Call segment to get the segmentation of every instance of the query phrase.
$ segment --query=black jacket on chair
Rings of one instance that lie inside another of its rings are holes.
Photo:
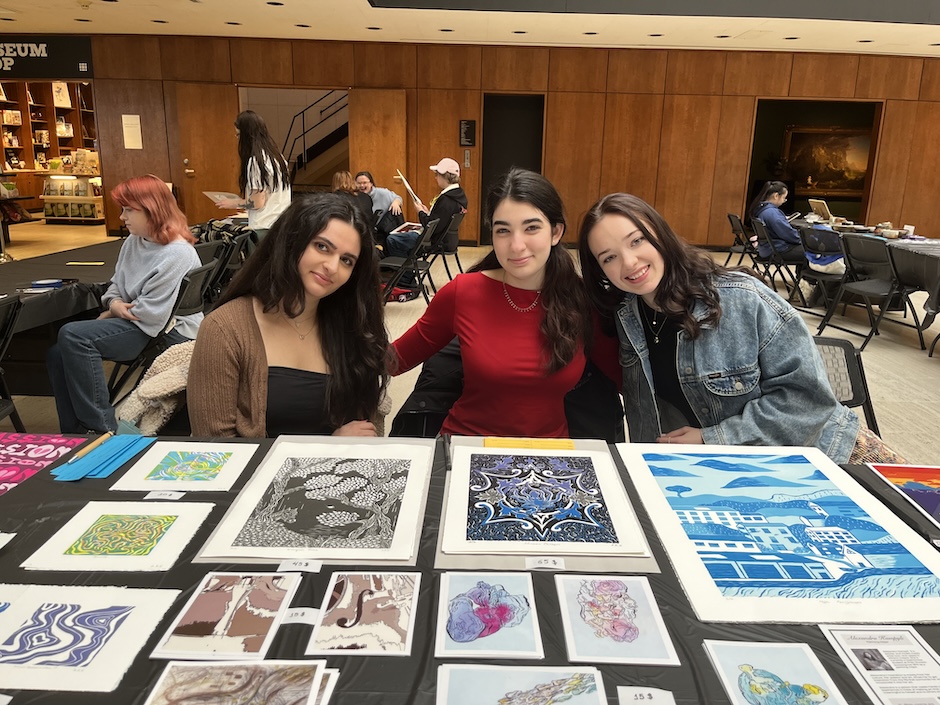
[[[440,194],[427,214],[419,212],[419,218],[422,225],[426,226],[429,221],[439,219],[440,225],[432,240],[436,242],[444,237],[454,215],[467,209],[468,201],[467,196],[459,184],[456,188],[444,191]]]

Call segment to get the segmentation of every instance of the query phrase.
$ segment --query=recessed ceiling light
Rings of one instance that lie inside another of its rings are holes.
[[[371,27],[367,27],[367,30],[374,31],[379,31],[383,28],[375,26],[369,26]]]
[[[235,26],[239,26],[243,23],[232,21],[227,21],[226,24],[229,25]]]
[[[454,29],[450,28],[442,28],[438,30],[441,32],[447,33],[454,32]]]
[[[75,21],[78,22],[90,22],[93,20],[86,18],[75,18]]]
[[[0,17],[0,20],[10,22],[17,21],[13,18],[7,17]]]
[[[940,46],[940,43],[931,43],[933,44],[929,44],[929,46]],[[6,19],[8,18],[3,18]]]
[[[302,28],[310,28],[310,25],[306,24],[295,24],[295,27]]]
[[[107,2],[114,3],[118,2],[118,0],[102,0],[103,2]]]
[[[730,35],[715,35],[715,38],[721,39],[730,38]]]
[[[796,40],[800,39],[800,37],[792,36],[788,37],[784,37],[784,40],[790,41],[792,40]]]
[[[521,30],[514,30],[513,33],[516,34],[520,35],[527,34],[527,31]]]
[[[857,40],[857,43],[871,43],[874,41],[870,39],[864,39],[862,40]]]
[[[159,19],[155,19],[150,21],[153,23],[166,24],[169,22],[166,20]]]
[[[648,34],[649,37],[660,37],[664,36],[663,34],[659,33],[651,33],[653,34]]]
[[[267,4],[271,6],[283,6],[284,4],[283,2],[271,1],[267,2]]]
[[[591,31],[587,31],[589,32],[585,32],[582,34],[589,36],[594,36],[598,34],[597,32]]]

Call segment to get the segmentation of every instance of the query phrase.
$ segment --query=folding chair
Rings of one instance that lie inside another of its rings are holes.
[[[429,244],[435,230],[439,223],[438,218],[429,222],[423,229],[413,248],[406,257],[387,257],[379,260],[379,266],[381,270],[389,270],[393,272],[392,277],[385,283],[383,293],[383,301],[387,303],[392,297],[392,293],[404,275],[409,272],[413,274],[416,287],[420,289],[427,303],[430,303],[430,298],[424,285],[424,280],[427,276],[433,286],[433,282],[430,278],[430,265],[427,258],[430,253]]]
[[[824,273],[811,268],[808,264],[800,269],[797,278],[797,287],[803,281],[815,285],[822,294],[824,307],[827,311],[831,302],[831,297],[827,285],[837,290],[845,278],[846,274]],[[835,236],[838,247],[834,251],[824,240],[819,237],[819,232],[810,227],[803,226],[797,228],[804,251],[809,255],[830,256],[834,254],[844,254],[841,245],[841,239],[837,233],[828,233]],[[802,309],[804,312],[819,316],[825,316],[811,310],[808,306]]]
[[[726,213],[729,220],[734,238],[734,242],[729,249],[729,253],[723,265],[727,267],[735,254],[739,254],[739,258],[736,266],[741,266],[745,256],[751,257],[752,263],[756,264],[759,256],[756,246],[756,236],[747,232],[741,219],[735,214],[731,213]]]
[[[114,361],[114,366],[108,382],[108,387],[111,401],[114,405],[124,397],[121,392],[135,373],[145,371],[157,356],[168,348],[167,335],[174,328],[177,317],[201,313],[204,309],[204,295],[211,275],[217,266],[217,262],[213,260],[208,263],[192,270],[183,277],[178,295],[172,311],[164,327],[146,345],[135,359]]]
[[[223,239],[195,243],[194,247],[203,265],[214,261],[216,264],[216,269],[210,274],[208,284],[205,290],[205,303],[211,303],[213,284],[225,268],[230,260],[233,244],[224,240]]]
[[[924,263],[923,259],[918,253],[899,247],[893,247],[886,242],[886,248],[894,280],[902,294],[909,294],[918,291],[926,291],[931,283],[925,278]],[[926,348],[921,327],[915,313],[915,321],[917,321],[917,330],[922,351]],[[936,343],[936,339],[931,346],[931,353]]]
[[[925,349],[922,333],[919,327],[919,319],[909,296],[912,290],[901,287],[895,279],[892,269],[886,242],[883,238],[852,233],[844,233],[841,238],[847,269],[846,276],[820,325],[817,333],[821,335],[846,292],[861,297],[864,302],[871,329],[859,349],[864,350],[871,338],[879,334],[878,329],[894,297],[899,295],[905,311],[909,308],[915,321],[913,325],[890,319],[894,322],[916,328],[920,339],[921,349]],[[875,316],[872,305],[873,300],[880,307],[879,315]],[[859,336],[864,334],[845,328],[841,329]]]
[[[434,262],[441,256],[449,281],[454,279],[448,265],[447,256],[453,256],[460,274],[464,271],[460,262],[458,254],[459,236],[459,227],[466,213],[466,208],[459,212],[454,214],[446,231],[441,238],[435,238],[436,242],[432,242],[431,251],[432,256],[429,261],[429,266],[433,266]]]
[[[805,257],[803,263],[791,263],[785,261],[781,253],[776,250],[770,235],[763,222],[755,217],[752,221],[752,225],[759,240],[764,242],[770,247],[770,255],[766,258],[762,258],[761,262],[764,268],[764,274],[769,278],[771,288],[776,289],[776,277],[778,274],[788,294],[787,300],[792,300],[793,294],[798,293],[803,306],[807,303],[797,283],[802,268],[805,264]],[[790,268],[791,264],[795,267],[795,273]]]
[[[7,349],[14,334],[16,322],[20,312],[22,304],[18,296],[8,296],[0,301],[0,361],[5,356]],[[25,427],[19,415],[5,379],[3,371],[0,367],[0,420],[9,416],[16,432],[26,433]]]
[[[862,406],[867,425],[875,434],[880,435],[862,363],[861,352],[849,341],[843,339],[817,336],[814,340],[825,366],[830,385],[838,401],[850,408]]]

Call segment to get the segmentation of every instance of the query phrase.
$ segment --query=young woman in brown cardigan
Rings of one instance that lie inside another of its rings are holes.
[[[385,357],[388,342],[380,297],[377,263],[372,237],[362,215],[349,200],[335,194],[320,194],[297,199],[281,216],[229,286],[215,310],[204,319],[192,356],[186,399],[194,436],[214,437],[272,437],[284,434],[376,435],[379,402],[387,384]]]

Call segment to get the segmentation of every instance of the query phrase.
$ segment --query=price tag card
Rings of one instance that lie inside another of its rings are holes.
[[[618,698],[620,705],[635,705],[639,704],[648,705],[677,705],[674,697],[670,691],[660,689],[634,686],[618,686],[617,689]]]
[[[315,625],[319,618],[320,609],[311,607],[295,607],[289,609],[280,624],[304,624]]]
[[[493,448],[509,448],[532,449],[557,450],[576,450],[575,441],[568,439],[549,439],[494,437],[485,437],[483,443],[484,447]]]
[[[13,539],[17,535],[14,533],[0,533],[0,550]],[[0,705],[2,705],[2,702],[0,702]]]
[[[319,573],[322,568],[322,561],[316,560],[285,560],[280,563],[278,567],[278,572],[300,572]]]
[[[560,571],[565,570],[565,563],[563,558],[557,557],[546,557],[526,557],[526,570],[533,570]]]
[[[167,491],[151,491],[143,498],[146,500],[154,499],[169,500],[177,500],[182,498],[185,496],[185,492],[173,491]]]

